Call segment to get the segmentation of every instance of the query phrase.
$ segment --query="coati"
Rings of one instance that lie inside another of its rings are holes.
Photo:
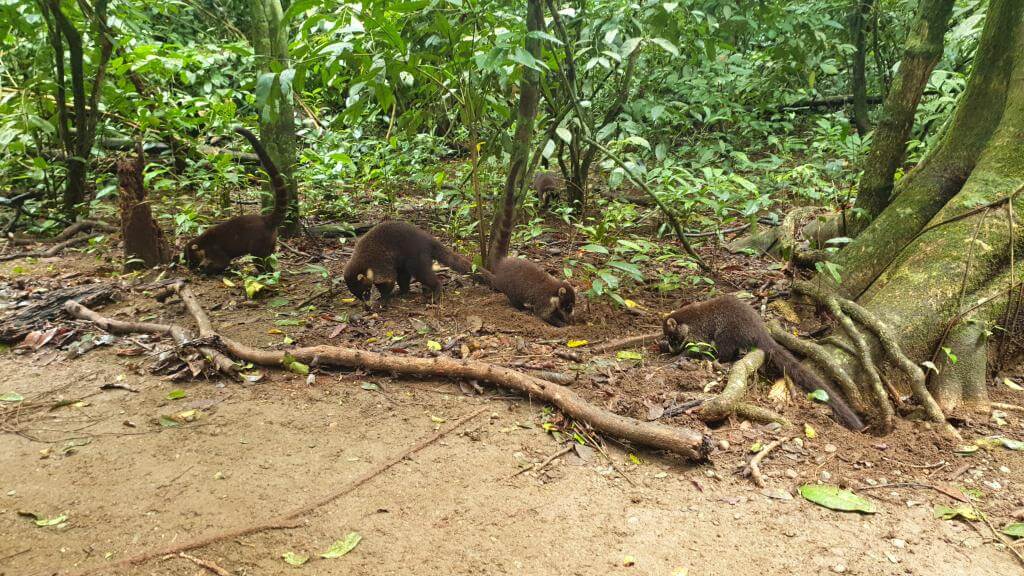
[[[494,277],[492,287],[506,295],[510,303],[517,308],[530,308],[536,316],[555,326],[564,326],[571,322],[576,297],[572,285],[566,281],[560,281],[543,270],[539,265],[521,258],[503,258],[493,266]]]
[[[275,252],[278,228],[283,221],[287,207],[288,190],[284,179],[256,136],[247,129],[239,127],[234,130],[249,141],[260,160],[263,167],[270,177],[275,198],[273,210],[267,215],[244,215],[235,217],[210,228],[187,244],[184,253],[184,258],[189,267],[208,273],[223,272],[234,258],[246,255],[266,257]]]
[[[409,291],[410,280],[415,279],[421,283],[431,299],[440,297],[441,285],[431,266],[435,260],[462,274],[471,274],[472,266],[470,261],[442,244],[429,233],[409,223],[401,221],[386,221],[375,226],[359,239],[352,255],[344,269],[344,280],[352,295],[365,302],[370,300],[375,285],[379,293],[383,304],[387,304],[396,283],[403,294]]]
[[[535,175],[532,186],[540,202],[541,209],[547,209],[551,202],[553,196],[557,195],[559,187],[561,186],[561,179],[553,172],[546,171],[539,172]]]
[[[789,376],[792,381],[808,393],[820,388],[828,392],[830,405],[837,422],[850,429],[861,430],[865,427],[861,419],[832,386],[822,380],[802,365],[789,351],[774,340],[761,318],[751,307],[732,295],[725,295],[702,302],[689,304],[671,313],[664,318],[662,327],[670,347],[675,351],[688,342],[706,342],[715,344],[719,360],[730,361],[738,359],[740,352],[757,347],[766,353],[768,365]]]

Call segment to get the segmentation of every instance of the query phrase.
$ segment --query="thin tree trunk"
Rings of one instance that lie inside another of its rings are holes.
[[[954,0],[921,0],[906,41],[898,75],[886,98],[859,184],[859,191],[855,207],[863,211],[859,227],[872,220],[888,206],[892,198],[894,174],[903,162],[908,137],[913,126],[916,110],[932,71],[942,55],[944,35],[946,31]]]
[[[864,136],[870,131],[871,127],[868,115],[868,95],[866,75],[867,36],[866,31],[867,18],[870,14],[875,0],[856,0],[851,16],[851,31],[855,49],[852,71],[852,82],[854,122],[860,135]]]
[[[285,178],[288,188],[288,208],[282,228],[283,235],[292,236],[300,231],[298,196],[295,174],[297,153],[293,98],[290,94],[285,94],[279,74],[273,80],[266,104],[266,112],[260,111],[260,137],[269,155]],[[251,41],[258,60],[261,75],[272,73],[272,64],[277,64],[273,68],[283,72],[290,68],[287,31],[281,24],[283,14],[280,0],[249,0],[253,19]],[[269,209],[273,202],[273,191],[265,197],[264,208]]]
[[[539,99],[539,72],[533,68],[524,66],[520,87],[520,97],[516,128],[508,173],[504,187],[502,201],[494,217],[487,262],[490,267],[508,253],[518,205],[526,183],[530,149]],[[545,28],[542,4],[540,0],[527,0],[527,32],[542,32]],[[534,36],[527,36],[525,42],[526,50],[538,61],[541,56],[541,39]]]

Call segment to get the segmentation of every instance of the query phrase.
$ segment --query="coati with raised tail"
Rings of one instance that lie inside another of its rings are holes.
[[[768,365],[789,377],[798,386],[808,392],[821,388],[828,393],[830,406],[837,421],[847,428],[860,431],[865,427],[863,421],[835,389],[802,365],[789,351],[774,340],[761,318],[751,307],[732,295],[724,295],[706,301],[689,304],[671,313],[664,318],[662,328],[671,348],[675,351],[688,342],[706,342],[715,344],[719,361],[732,361],[738,359],[741,351],[757,347],[766,353]]]
[[[512,305],[519,309],[528,308],[537,316],[546,322],[555,326],[564,326],[571,322],[576,299],[574,289],[569,282],[557,279],[546,272],[539,265],[524,259],[507,257],[500,260],[494,265],[492,287],[505,294]]]
[[[462,274],[471,274],[472,262],[445,246],[429,233],[409,223],[401,221],[386,221],[375,226],[359,239],[343,273],[345,284],[355,297],[365,302],[371,299],[373,287],[377,288],[383,305],[387,303],[397,283],[401,294],[409,291],[410,281],[414,279],[422,284],[431,299],[435,300],[440,296],[441,285],[431,266],[435,260]]]
[[[273,209],[269,214],[261,215],[254,214],[238,216],[213,226],[188,243],[184,251],[184,258],[189,267],[208,273],[218,273],[227,269],[232,259],[246,255],[269,257],[276,249],[277,230],[283,221],[287,208],[288,192],[286,182],[257,137],[249,130],[239,127],[234,130],[250,142],[264,169],[270,176],[275,199]]]

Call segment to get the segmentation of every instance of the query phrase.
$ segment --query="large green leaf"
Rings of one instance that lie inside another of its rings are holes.
[[[827,508],[838,511],[867,513],[872,514],[876,512],[874,504],[866,499],[851,492],[835,486],[819,484],[808,484],[800,487],[800,494],[807,500]]]
[[[320,555],[322,558],[329,559],[342,557],[352,551],[358,545],[362,538],[357,532],[350,532],[343,540],[339,540],[333,543],[331,547],[325,552]]]

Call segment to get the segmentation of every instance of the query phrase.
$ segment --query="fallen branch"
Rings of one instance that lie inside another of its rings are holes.
[[[426,358],[396,356],[336,346],[317,346],[296,348],[285,351],[256,349],[219,335],[213,330],[208,317],[198,301],[187,285],[178,281],[168,287],[176,291],[195,321],[203,338],[218,338],[228,352],[237,358],[262,366],[280,366],[286,354],[303,363],[358,368],[373,371],[420,376],[438,376],[483,381],[541,399],[555,406],[571,417],[589,424],[598,431],[641,445],[672,452],[697,461],[705,461],[714,443],[710,437],[693,430],[640,421],[603,410],[588,403],[571,389],[537,377],[504,367],[474,360],[462,360],[441,356]]]
[[[767,455],[773,450],[791,439],[790,437],[784,437],[768,444],[760,451],[752,457],[743,471],[743,475],[752,477],[756,485],[760,488],[764,488],[765,484],[763,476],[760,469],[760,464]]]
[[[658,340],[663,336],[661,332],[632,336],[620,339],[603,342],[588,349],[591,354],[601,354],[616,351],[623,349],[637,347],[643,347]]]
[[[11,244],[16,245],[47,244],[59,243],[72,238],[80,232],[85,231],[97,230],[103,232],[116,232],[118,229],[114,226],[105,222],[95,220],[83,219],[75,222],[66,227],[62,232],[52,238],[38,239],[19,237],[9,238],[8,240]]]
[[[835,318],[839,320],[847,334],[853,343],[857,352],[855,356],[859,361],[870,382],[881,418],[882,432],[890,432],[895,427],[895,411],[884,386],[877,368],[871,357],[870,349],[864,337],[851,318],[844,312],[835,296],[817,289],[809,283],[798,282],[793,285],[793,291],[801,293],[814,299],[825,306]]]
[[[230,572],[222,568],[215,563],[195,557],[184,552],[180,552],[175,556],[188,560],[201,567],[219,576],[232,576]]]
[[[86,284],[61,288],[42,294],[38,299],[34,299],[26,306],[14,310],[0,318],[0,342],[8,343],[19,341],[33,330],[39,329],[63,315],[65,302],[73,300],[91,306],[110,300],[118,289],[111,283]]]
[[[568,453],[574,449],[574,444],[570,444],[559,450],[550,456],[538,465],[536,464],[522,468],[505,479],[510,480],[528,471],[533,471],[540,472],[556,459]]]
[[[145,333],[171,336],[178,346],[186,346],[194,340],[183,328],[173,325],[144,322],[126,322],[105,317],[95,312],[78,302],[70,300],[64,303],[64,310],[71,316],[92,322],[98,327],[112,334],[122,334]],[[237,365],[229,358],[214,348],[206,346],[198,346],[199,351],[212,362],[218,371],[231,377],[240,378]]]
[[[706,421],[716,421],[724,419],[735,412],[736,406],[746,394],[748,381],[764,363],[765,353],[759,349],[754,349],[739,360],[734,363],[729,372],[728,379],[725,387],[721,393],[703,403],[698,414],[699,418]]]
[[[46,258],[55,256],[66,248],[87,242],[87,241],[100,236],[100,234],[91,234],[93,235],[79,236],[58,243],[47,249],[14,253],[0,256],[0,262],[31,257]]]
[[[232,540],[256,533],[286,527],[297,518],[307,515],[314,510],[348,494],[407,458],[427,447],[446,435],[460,428],[477,416],[490,408],[485,405],[455,422],[450,426],[407,448],[334,491],[329,493],[318,499],[272,519],[251,525],[208,534],[161,550],[146,552],[124,559],[112,564],[97,567],[72,575],[76,576],[86,576],[123,569],[143,563],[153,559],[197,549],[226,540]]]
[[[810,359],[825,371],[831,378],[839,384],[847,399],[857,407],[860,411],[864,411],[865,406],[859,388],[841,366],[831,358],[823,347],[813,342],[802,339],[790,333],[774,321],[769,321],[767,325],[772,336],[775,340],[788,349]]]

